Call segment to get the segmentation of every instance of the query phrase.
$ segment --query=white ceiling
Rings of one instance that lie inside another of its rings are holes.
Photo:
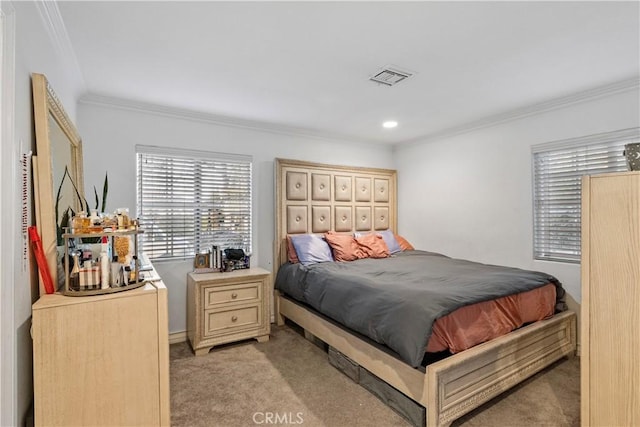
[[[482,119],[612,83],[637,79],[640,74],[640,2],[621,2],[57,2],[90,97],[100,95],[205,113],[269,127],[294,128],[310,134],[327,135],[381,143],[396,143],[441,133]],[[368,81],[368,77],[388,63],[417,72],[415,76],[392,88]],[[391,130],[381,128],[382,121],[395,118],[400,126]]]

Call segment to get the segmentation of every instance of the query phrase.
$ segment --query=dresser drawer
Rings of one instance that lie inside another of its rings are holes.
[[[262,307],[258,304],[252,306],[225,310],[207,310],[204,314],[204,336],[213,336],[243,329],[256,328],[261,326],[262,312],[261,314]]]
[[[262,288],[260,281],[224,286],[209,286],[203,288],[204,295],[203,296],[204,308],[206,309],[215,307],[220,304],[224,304],[234,302],[245,302],[258,301],[261,297],[260,293]]]

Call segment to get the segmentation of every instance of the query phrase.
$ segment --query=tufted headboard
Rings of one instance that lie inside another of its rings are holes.
[[[328,165],[294,160],[276,159],[276,235],[274,251],[274,272],[287,261],[286,245],[286,236],[291,234],[314,233],[321,234],[331,230],[338,232],[366,231],[391,229],[395,232],[397,228],[397,175],[395,170]]]

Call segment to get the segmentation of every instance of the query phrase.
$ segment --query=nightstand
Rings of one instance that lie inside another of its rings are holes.
[[[260,268],[251,268],[221,273],[188,273],[187,278],[187,307],[188,337],[196,356],[206,354],[213,346],[255,337],[260,343],[268,340],[270,331],[269,295],[270,283],[270,272]]]

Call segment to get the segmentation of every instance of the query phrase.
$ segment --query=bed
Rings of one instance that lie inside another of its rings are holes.
[[[339,315],[322,313],[312,302],[296,300],[294,291],[281,286],[275,292],[276,321],[281,325],[286,318],[301,326],[309,336],[315,336],[402,393],[426,408],[427,426],[446,425],[564,356],[572,356],[576,348],[575,313],[565,311],[527,325],[511,332],[424,366],[418,361],[428,344],[419,339],[409,343],[393,344],[393,334],[388,334],[382,339],[378,339],[347,320],[335,321]],[[300,234],[345,233],[397,230],[396,172],[392,170],[335,166],[290,160],[276,159],[276,241],[274,250],[276,270],[282,277],[291,266],[287,263],[287,236]],[[330,272],[322,271],[319,275],[330,286],[334,281]],[[518,290],[525,292],[546,284],[538,283],[531,288]],[[406,257],[394,256],[394,262],[403,262]],[[361,260],[353,264],[386,260]]]

